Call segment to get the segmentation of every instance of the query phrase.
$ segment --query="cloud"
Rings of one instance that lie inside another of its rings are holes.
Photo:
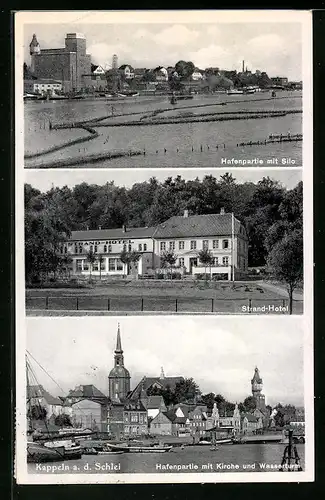
[[[98,43],[92,45],[87,49],[87,53],[91,54],[92,63],[101,65],[103,66],[107,65],[111,66],[111,63],[113,54],[120,54],[125,52],[125,48],[121,45],[111,45],[104,43]]]
[[[158,44],[168,45],[183,46],[193,42],[197,39],[199,35],[199,31],[189,29],[182,25],[174,25],[165,29],[153,36],[153,40]]]
[[[254,53],[254,51],[265,54],[272,53],[273,57],[274,57],[276,51],[283,53],[286,49],[286,45],[284,39],[280,36],[276,34],[269,34],[265,35],[261,35],[253,38],[247,42],[247,48]]]
[[[214,44],[210,44],[209,46],[199,49],[190,53],[190,60],[194,62],[195,65],[201,68],[212,67],[220,67],[220,69],[224,68],[228,66],[231,59],[229,54],[227,50],[220,46]]]

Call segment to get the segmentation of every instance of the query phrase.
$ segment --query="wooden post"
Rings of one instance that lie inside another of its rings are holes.
[[[108,298],[107,301],[107,310],[110,311],[110,298]]]
[[[284,298],[282,302],[283,304],[284,309],[286,305],[286,301]]]
[[[178,312],[178,300],[176,297],[175,302],[175,312]]]
[[[249,313],[251,313],[252,301],[252,299],[251,298],[247,299],[249,300],[249,306],[248,304],[249,308]]]
[[[144,300],[142,297],[141,302],[141,311],[145,310],[144,309]]]
[[[211,302],[211,312],[214,312],[214,300],[212,297]]]
[[[76,310],[79,310],[79,299],[77,295],[76,300]]]
[[[49,300],[48,302],[49,297],[47,295],[46,298],[45,308],[47,311],[49,304]]]

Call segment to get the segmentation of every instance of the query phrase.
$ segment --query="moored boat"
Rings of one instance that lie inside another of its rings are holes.
[[[244,91],[242,90],[236,89],[232,89],[227,91],[227,95],[235,95],[244,94]]]
[[[149,446],[141,445],[142,444],[137,445],[121,444],[122,445],[109,444],[109,448],[113,450],[131,453],[161,453],[168,452],[173,448],[172,446],[164,445],[153,445]]]

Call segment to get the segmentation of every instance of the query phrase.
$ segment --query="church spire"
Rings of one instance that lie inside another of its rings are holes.
[[[121,344],[120,328],[120,324],[118,322],[117,339],[116,348],[115,353],[120,353],[122,354],[123,352]]]

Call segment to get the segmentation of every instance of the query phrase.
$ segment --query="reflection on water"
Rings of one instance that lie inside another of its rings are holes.
[[[183,166],[226,166],[225,159],[250,159],[258,157],[265,162],[278,157],[277,165],[281,166],[282,157],[295,162],[288,165],[301,166],[302,142],[277,143],[260,146],[239,146],[240,142],[263,141],[271,134],[302,133],[302,113],[273,118],[251,119],[234,121],[151,125],[150,126],[94,127],[99,134],[97,138],[89,142],[77,144],[32,160],[26,160],[26,166],[37,166],[50,162],[71,158],[82,158],[87,155],[124,150],[141,150],[145,155],[106,160],[92,164],[83,164],[82,167]],[[49,123],[73,122],[80,120],[89,120],[106,116],[111,118],[105,122],[139,120],[142,115],[159,109],[172,108],[166,97],[148,98],[139,97],[128,101],[117,101],[113,103],[107,100],[55,101],[25,102],[25,153],[35,153],[66,142],[67,140],[85,136],[85,131],[79,129],[57,130],[49,130]],[[194,115],[216,112],[292,110],[301,110],[302,104],[301,94],[296,92],[280,92],[277,99],[269,99],[269,93],[261,93],[250,96],[229,96],[222,94],[207,97],[203,96],[195,96],[193,100],[179,101],[175,109],[158,114],[156,118],[166,116],[179,116],[184,108],[192,107],[185,111]],[[141,113],[133,116],[119,118],[115,115],[125,113]],[[209,104],[216,104],[227,101],[225,106],[205,106]]]
[[[182,448],[175,448],[168,453],[132,454],[128,453],[112,455],[83,456],[80,460],[43,464],[28,464],[28,473],[134,473],[170,473],[185,472],[190,473],[199,472],[277,472],[280,465],[285,445],[279,444],[246,444],[244,445],[222,445],[215,451],[211,451],[209,446],[194,446]],[[304,471],[304,445],[296,445],[301,461],[301,466]],[[55,465],[59,469],[54,469]]]

